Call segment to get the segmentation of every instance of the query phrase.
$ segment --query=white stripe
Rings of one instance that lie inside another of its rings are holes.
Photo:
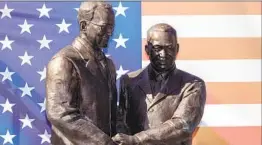
[[[247,126],[261,126],[261,104],[226,104],[214,105],[208,104],[210,105],[206,105],[204,114],[202,120],[201,124],[198,126],[213,127],[226,127]]]
[[[169,16],[164,15],[146,16],[142,16],[142,38],[146,38],[146,34],[148,29],[153,25],[157,23],[167,23],[173,26],[177,30],[179,39],[181,37],[261,37],[261,15],[167,15]]]
[[[238,59],[234,60],[178,60],[176,61],[177,67],[178,68],[193,74],[201,78],[206,82],[261,82],[261,59]],[[149,64],[149,63],[148,59],[147,61],[142,61],[142,67],[144,67]]]

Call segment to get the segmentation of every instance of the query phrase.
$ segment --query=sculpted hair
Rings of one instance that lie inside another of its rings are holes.
[[[158,23],[160,24],[156,24],[152,26],[151,26],[147,32],[147,41],[149,42],[151,41],[152,33],[155,32],[159,31],[160,32],[166,32],[170,34],[175,36],[176,39],[177,37],[177,33],[175,29],[170,25],[165,23]]]
[[[94,14],[96,10],[98,7],[102,7],[106,9],[110,9],[111,8],[112,10],[112,6],[109,4],[105,2],[101,1],[98,2],[95,1],[91,2],[82,2],[79,9],[78,15],[77,17],[79,25],[82,21],[88,22],[92,21],[93,17],[94,19]]]

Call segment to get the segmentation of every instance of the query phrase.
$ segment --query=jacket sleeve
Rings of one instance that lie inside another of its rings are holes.
[[[117,117],[116,119],[117,115],[117,92],[116,83],[113,83],[112,95],[111,106],[111,122],[112,120],[111,125],[111,134],[112,132],[111,136],[113,136],[117,133],[116,131],[116,127]]]
[[[73,64],[69,59],[61,57],[56,57],[50,61],[47,68],[46,91],[47,102],[46,107],[47,115],[48,119],[54,128],[56,128],[56,134],[59,134],[67,139],[67,141],[77,145],[95,144],[108,145],[114,144],[110,137],[97,127],[92,122],[88,117],[81,114],[80,115],[79,106],[81,100],[80,95],[76,95],[79,93],[79,89],[78,89],[80,81],[76,70]]]
[[[122,130],[119,132],[122,133],[130,135],[134,135],[134,134],[143,130],[143,125],[139,119],[139,115],[136,107],[138,102],[133,99],[135,98],[131,98],[130,92],[132,92],[131,89],[132,89],[129,80],[130,79],[128,75],[123,75],[120,80],[120,85],[119,104],[120,120],[119,127],[120,125]]]
[[[114,64],[112,60],[108,59],[109,61],[109,68],[110,72],[111,76],[110,74],[111,79],[110,77],[111,87],[111,91],[110,89],[112,97],[111,102],[111,136],[113,136],[117,133],[116,129],[117,119],[117,95],[116,78],[116,70]]]
[[[118,114],[117,121],[117,127],[118,133],[122,133],[129,134],[129,130],[127,125],[126,122],[127,113],[128,105],[128,94],[126,86],[125,81],[124,81],[127,76],[125,75],[123,75],[120,79],[119,99],[119,103],[117,113]]]
[[[189,85],[185,90],[181,101],[178,107],[174,113],[171,119],[156,127],[136,134],[134,135],[139,138],[141,144],[154,144],[158,143],[158,144],[174,142],[174,143],[178,142],[178,143],[187,139],[192,136],[193,133],[200,122],[202,118],[204,110],[204,108],[206,100],[206,90],[204,82],[201,82],[197,81],[199,82],[194,82]]]

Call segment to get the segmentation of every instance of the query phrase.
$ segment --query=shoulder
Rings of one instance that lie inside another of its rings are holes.
[[[138,70],[127,73],[127,76],[131,79],[135,79],[141,76],[141,74],[147,69],[143,68],[142,69],[138,69]]]
[[[113,71],[115,71],[116,70],[115,65],[112,59],[108,58],[106,58],[107,61],[110,69]]]
[[[205,81],[201,78],[198,76],[188,72],[181,70],[178,69],[178,71],[182,79],[182,85],[185,92],[190,92],[201,91],[205,93],[206,89]]]
[[[55,55],[54,55],[48,63],[47,66],[47,77],[54,76],[61,76],[62,78],[62,75],[67,74],[73,73],[72,72],[74,68],[73,69],[73,65],[69,58],[68,57],[68,56],[63,54],[59,52]]]
[[[143,78],[142,74],[148,69],[144,68],[142,68],[135,71],[132,71],[124,75],[120,78],[120,83],[123,84],[123,83],[127,85],[130,84],[131,84],[138,81],[142,76]]]
[[[198,76],[183,70],[177,69],[178,72],[182,78],[185,83],[188,82],[203,82],[204,84],[204,80]]]
[[[74,49],[71,45],[68,45],[58,51],[51,59],[51,60],[57,57],[59,57],[72,58],[79,57],[79,55]]]
[[[56,57],[49,61],[49,62],[47,66],[47,74],[58,74],[63,71],[67,71],[72,70],[73,66],[71,62],[67,59],[65,57],[59,56],[57,57]]]

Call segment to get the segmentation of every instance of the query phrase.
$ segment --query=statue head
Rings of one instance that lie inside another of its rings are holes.
[[[96,48],[102,49],[103,48],[107,47],[109,40],[109,39],[113,32],[115,23],[115,19],[113,10],[111,5],[105,2],[97,1],[93,1],[91,2],[82,2],[79,9],[78,16],[78,20],[80,28],[80,34],[89,42]]]
[[[179,50],[179,45],[177,41],[177,36],[176,31],[173,27],[169,25],[164,23],[154,25],[148,30],[147,35],[147,43],[145,47],[145,50],[149,57],[152,67],[156,70],[160,72],[164,72],[174,67],[177,54]]]

